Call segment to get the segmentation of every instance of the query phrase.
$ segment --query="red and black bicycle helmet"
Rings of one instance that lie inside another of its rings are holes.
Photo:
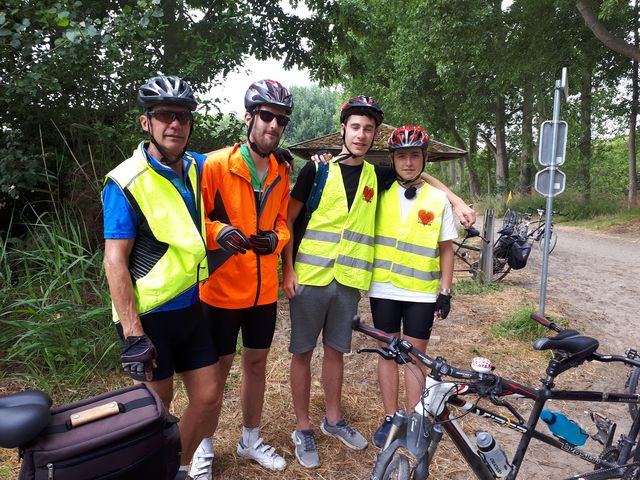
[[[176,76],[166,76],[162,75],[153,77],[138,89],[138,101],[146,111],[158,104],[170,104],[188,107],[190,111],[195,111],[197,107],[197,103],[190,87],[186,81]]]
[[[420,126],[408,126],[397,127],[392,133],[387,142],[389,150],[392,152],[399,149],[412,148],[417,148],[426,149],[430,141],[429,136]]]
[[[373,98],[366,96],[358,96],[350,99],[341,106],[340,122],[345,123],[349,116],[355,114],[360,114],[374,117],[377,127],[381,124],[384,118],[384,113],[380,106]]]
[[[294,107],[293,97],[289,90],[282,85],[277,81],[265,79],[252,83],[246,92],[244,102],[246,111],[251,112],[258,106],[264,104],[272,105],[285,108],[287,116],[291,114]]]

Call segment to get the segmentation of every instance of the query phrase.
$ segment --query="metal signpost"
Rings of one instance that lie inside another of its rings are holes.
[[[546,207],[544,237],[544,244],[540,294],[540,300],[539,313],[544,315],[545,308],[548,271],[549,244],[550,240],[553,211],[553,198],[564,191],[566,183],[566,175],[557,168],[565,162],[567,133],[568,127],[566,122],[559,120],[561,95],[563,93],[566,101],[568,94],[567,67],[562,69],[562,80],[556,80],[554,96],[553,121],[545,121],[542,125],[540,133],[539,156],[538,160],[541,165],[547,167],[537,173],[535,179],[535,190],[547,198]]]

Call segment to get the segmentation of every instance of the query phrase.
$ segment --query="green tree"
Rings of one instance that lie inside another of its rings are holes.
[[[338,124],[338,112],[340,107],[341,97],[337,91],[316,86],[304,87],[294,87],[289,88],[293,95],[295,107],[291,116],[291,120],[285,132],[285,138],[289,145],[314,138],[334,132]]]

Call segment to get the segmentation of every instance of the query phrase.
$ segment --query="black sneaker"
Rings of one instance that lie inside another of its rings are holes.
[[[378,448],[382,448],[386,442],[389,433],[393,418],[392,415],[385,415],[384,419],[382,423],[378,428],[373,435],[372,440],[374,445]]]

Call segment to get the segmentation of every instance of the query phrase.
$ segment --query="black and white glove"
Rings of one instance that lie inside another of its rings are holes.
[[[282,148],[276,148],[272,153],[276,159],[279,164],[288,163],[291,170],[293,172],[295,167],[294,158],[290,152],[286,149]]]
[[[143,381],[151,381],[153,369],[157,366],[156,361],[157,354],[156,349],[152,342],[146,334],[141,336],[129,336],[125,338],[121,355],[121,359],[123,370],[131,375],[132,379]]]
[[[251,249],[252,247],[247,238],[238,228],[229,225],[223,228],[218,235],[216,239],[217,244],[225,251],[232,254],[245,254],[247,250]]]
[[[436,301],[435,306],[435,313],[438,314],[440,319],[446,319],[450,311],[451,307],[451,295],[439,294]]]
[[[254,234],[250,235],[249,241],[253,250],[259,255],[265,255],[272,254],[277,247],[278,243],[278,238],[276,232],[272,230],[267,231],[261,231],[256,235]]]

